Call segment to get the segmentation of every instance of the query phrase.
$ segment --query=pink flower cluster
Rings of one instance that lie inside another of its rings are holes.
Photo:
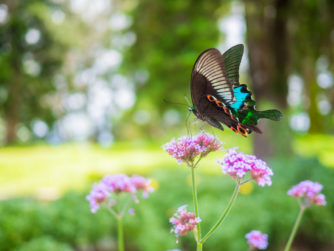
[[[177,211],[170,220],[170,221],[173,225],[171,232],[175,233],[177,237],[186,235],[187,234],[196,228],[196,225],[201,221],[200,218],[196,218],[195,214],[190,212],[187,212],[186,205],[179,207]]]
[[[245,177],[248,172],[251,179],[255,181],[258,185],[263,186],[268,185],[269,187],[272,183],[271,176],[273,176],[273,171],[269,168],[265,162],[253,155],[247,155],[240,152],[237,152],[235,148],[231,148],[233,149],[229,149],[223,160],[218,163],[223,167],[222,172],[230,175],[235,179],[241,179]]]
[[[294,186],[286,193],[294,197],[304,199],[303,201],[303,205],[306,206],[310,206],[311,204],[322,205],[326,205],[326,201],[324,195],[320,193],[323,187],[321,184],[307,180],[305,180]]]
[[[121,193],[128,193],[134,195],[133,198],[135,201],[139,201],[135,195],[139,192],[142,192],[143,197],[148,197],[148,192],[153,192],[153,188],[151,185],[151,180],[137,175],[130,177],[124,174],[117,174],[115,175],[106,175],[99,183],[95,183],[92,189],[89,194],[86,198],[90,203],[92,213],[95,213],[99,208],[101,204],[108,206],[113,206],[115,203],[114,197]]]
[[[246,234],[245,237],[246,237],[249,244],[251,248],[264,249],[266,249],[268,244],[268,235],[266,234],[262,234],[260,231],[256,230],[252,230],[252,231]]]
[[[203,133],[197,136],[189,137],[182,137],[176,140],[173,140],[167,144],[163,145],[163,149],[169,154],[173,157],[177,159],[178,163],[185,162],[188,164],[192,164],[197,156],[203,157],[210,153],[210,152],[218,150],[222,144],[216,138],[209,134]]]

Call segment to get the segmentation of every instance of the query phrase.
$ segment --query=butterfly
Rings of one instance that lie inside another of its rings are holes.
[[[253,131],[258,133],[262,133],[260,129],[256,126],[259,119],[264,118],[279,121],[282,117],[281,111],[275,110],[257,111],[255,108],[255,101],[251,98],[252,94],[248,89],[246,85],[239,83],[239,68],[244,49],[243,44],[238,44],[222,54],[218,50],[213,48],[205,50],[197,59],[194,65],[191,76],[191,95],[193,106],[188,108],[198,118],[221,130],[224,130],[223,125],[224,124],[235,132],[245,137]]]

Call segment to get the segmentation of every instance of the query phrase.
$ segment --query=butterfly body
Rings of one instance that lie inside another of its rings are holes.
[[[239,44],[231,48],[222,55],[217,49],[208,49],[201,54],[196,61],[192,72],[191,81],[191,93],[193,104],[191,111],[200,119],[221,130],[224,130],[223,125],[225,125],[237,133],[246,136],[253,131],[261,133],[260,129],[256,127],[258,120],[262,118],[266,118],[274,120],[280,120],[282,115],[278,110],[257,111],[255,108],[255,102],[251,97],[251,93],[244,84],[239,84],[239,67],[243,52],[243,45]]]

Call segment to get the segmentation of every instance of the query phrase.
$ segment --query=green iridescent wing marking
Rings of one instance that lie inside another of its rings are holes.
[[[282,118],[282,114],[280,111],[276,110],[272,110],[258,111],[254,109],[254,106],[249,106],[248,109],[237,111],[235,113],[236,117],[238,117],[241,123],[247,125],[257,125],[259,119],[264,119],[264,118],[276,121],[278,121]]]
[[[224,64],[227,76],[229,80],[233,87],[236,87],[240,85],[239,82],[239,69],[241,61],[243,54],[244,48],[243,44],[239,44],[237,45],[232,47],[223,54]]]

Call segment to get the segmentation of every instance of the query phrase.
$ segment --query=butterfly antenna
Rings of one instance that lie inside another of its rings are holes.
[[[168,104],[182,105],[187,106],[189,106],[187,104],[176,102],[172,102],[168,100],[164,99],[163,100],[164,102]]]
[[[202,123],[200,123],[200,127],[201,133],[205,133],[204,126],[204,124]]]
[[[185,99],[189,106],[190,107],[192,107],[192,105],[187,97],[188,96],[184,96]]]

